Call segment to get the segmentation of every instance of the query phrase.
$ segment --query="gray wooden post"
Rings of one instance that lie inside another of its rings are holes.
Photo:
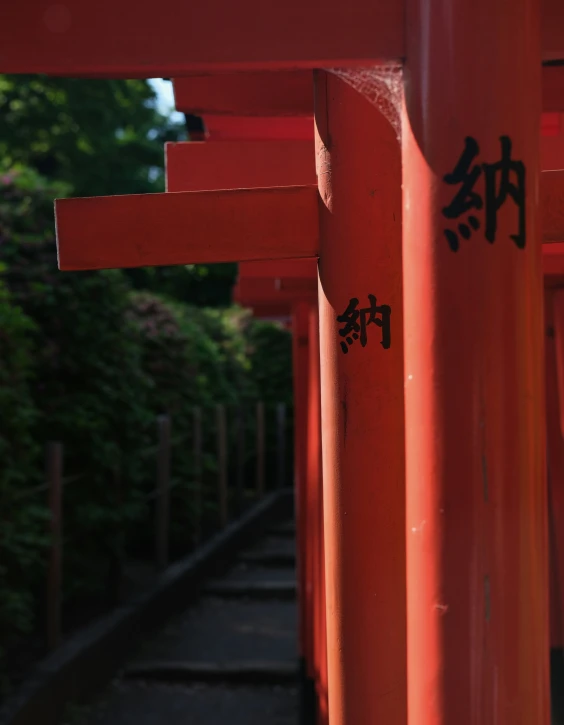
[[[220,527],[223,528],[228,524],[228,493],[227,470],[227,442],[226,413],[224,405],[218,404],[216,408],[217,439],[218,475],[218,514]]]
[[[286,407],[285,403],[279,403],[277,406],[277,442],[278,464],[278,487],[282,488],[287,485],[286,476]]]
[[[264,402],[258,401],[256,408],[257,440],[257,452],[256,463],[257,467],[256,476],[256,481],[257,495],[259,499],[264,496],[265,488],[265,419]]]
[[[167,567],[169,554],[170,480],[171,436],[171,418],[167,415],[161,415],[157,417],[158,437],[155,513],[155,561],[157,570],[162,571]]]
[[[194,514],[193,537],[194,546],[201,542],[202,529],[203,501],[202,466],[202,413],[200,407],[195,407],[193,413],[193,446],[194,468]]]
[[[61,443],[51,442],[47,444],[46,457],[46,474],[48,486],[48,502],[50,514],[49,523],[50,544],[48,557],[46,622],[47,645],[50,651],[56,649],[61,642],[62,622],[61,616],[62,596],[62,566],[63,544],[62,540],[63,520],[63,510],[62,506],[63,498],[63,447]]]
[[[237,411],[237,470],[236,493],[236,515],[239,516],[243,513],[245,481],[245,410],[243,405],[239,405]]]

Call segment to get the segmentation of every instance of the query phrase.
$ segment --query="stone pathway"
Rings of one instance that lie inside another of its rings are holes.
[[[198,602],[176,618],[167,622],[157,635],[143,642],[120,675],[96,702],[69,715],[64,725],[266,725],[298,725],[297,617],[295,565],[295,549],[292,523],[277,527],[251,551],[242,552],[236,564],[222,579],[209,582]]]

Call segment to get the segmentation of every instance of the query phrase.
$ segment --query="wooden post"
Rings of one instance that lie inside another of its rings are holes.
[[[264,496],[265,488],[265,425],[264,402],[258,401],[256,408],[257,436],[257,454],[256,461],[257,469],[256,474],[257,496],[260,500]]]
[[[155,541],[156,567],[159,572],[163,570],[168,566],[169,546],[169,512],[171,437],[171,420],[169,415],[161,415],[157,417],[158,435],[157,469],[156,488],[155,515]]]
[[[193,413],[193,445],[194,467],[194,514],[193,537],[194,546],[201,542],[202,527],[203,501],[202,466],[202,413],[200,407],[195,407]]]
[[[245,412],[244,405],[239,404],[237,414],[237,473],[236,496],[236,512],[239,517],[242,514],[244,506],[245,476]]]
[[[285,470],[286,462],[286,405],[280,402],[277,406],[277,442],[278,464],[278,487],[282,488],[286,486],[286,474]]]
[[[111,606],[115,606],[121,602],[123,594],[124,542],[125,539],[124,534],[123,522],[117,517],[113,529],[113,536],[112,547],[110,558],[108,580],[108,594]],[[121,462],[113,469],[113,483],[114,487],[113,496],[113,504],[118,511],[123,507],[124,501],[124,492]]]
[[[48,502],[50,514],[49,524],[50,544],[48,563],[47,584],[47,645],[49,650],[55,650],[60,643],[62,626],[61,619],[62,589],[62,535],[63,519],[62,503],[63,497],[62,485],[63,467],[63,447],[61,443],[51,442],[47,445],[46,458],[46,474],[48,486]]]
[[[228,461],[227,451],[226,414],[225,407],[223,404],[218,404],[216,408],[217,438],[217,442],[218,448],[217,452],[218,460],[218,515],[220,527],[224,529],[228,522],[228,497],[227,474],[227,459]]]

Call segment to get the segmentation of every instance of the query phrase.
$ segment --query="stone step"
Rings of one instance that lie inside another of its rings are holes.
[[[271,532],[273,535],[285,538],[295,538],[296,532],[295,524],[293,521],[289,521],[277,525],[272,528]]]
[[[259,661],[246,660],[229,662],[177,661],[154,661],[140,662],[127,668],[122,675],[126,679],[138,679],[171,683],[191,684],[197,682],[256,685],[271,684],[297,684],[298,670],[297,664],[283,661]]]
[[[222,577],[222,581],[227,582],[243,582],[247,583],[260,582],[292,583],[296,582],[297,578],[295,569],[291,567],[270,567],[258,566],[239,561],[233,568]]]
[[[223,599],[205,596],[198,603],[167,623],[155,636],[144,642],[134,660],[129,663],[131,667],[147,662],[211,662],[224,663],[245,661],[254,662],[286,662],[292,665],[297,661],[297,606],[295,601],[265,601],[245,599]]]
[[[281,600],[293,600],[296,596],[296,585],[295,581],[288,582],[272,581],[226,581],[220,580],[211,582],[204,589],[205,594],[227,598],[248,598],[264,600],[272,599]]]
[[[83,709],[78,724],[72,719],[73,725],[264,725],[298,725],[298,689],[293,686],[259,686],[252,687],[241,685],[230,687],[218,684],[211,686],[198,682],[192,686],[169,684],[136,680],[122,680],[114,683],[96,703]]]
[[[296,558],[295,553],[283,551],[258,551],[251,551],[242,553],[239,557],[239,561],[249,564],[268,567],[296,567]]]

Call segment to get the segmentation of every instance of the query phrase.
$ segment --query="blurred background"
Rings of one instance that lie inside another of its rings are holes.
[[[266,488],[275,487],[280,467],[280,409],[284,405],[287,447],[282,451],[291,472],[291,336],[282,325],[253,319],[250,313],[231,304],[231,290],[237,275],[236,265],[201,265],[63,274],[57,270],[53,211],[54,197],[164,192],[164,142],[189,140],[184,115],[174,111],[171,82],[163,80],[74,80],[28,76],[0,76],[0,697],[10,693],[47,649],[57,597],[61,599],[63,637],[149,585],[155,576],[155,518],[159,516],[155,490],[160,453],[158,421],[166,415],[170,431],[170,512],[166,533],[170,561],[182,557],[221,526],[218,492],[218,410],[225,416],[227,477],[230,511],[249,505],[256,498],[257,404],[264,410]],[[62,575],[51,570],[54,544],[63,555]],[[195,420],[201,420],[201,442],[195,441]],[[201,490],[196,497],[194,487],[196,465]],[[52,523],[59,496],[60,520]]]

